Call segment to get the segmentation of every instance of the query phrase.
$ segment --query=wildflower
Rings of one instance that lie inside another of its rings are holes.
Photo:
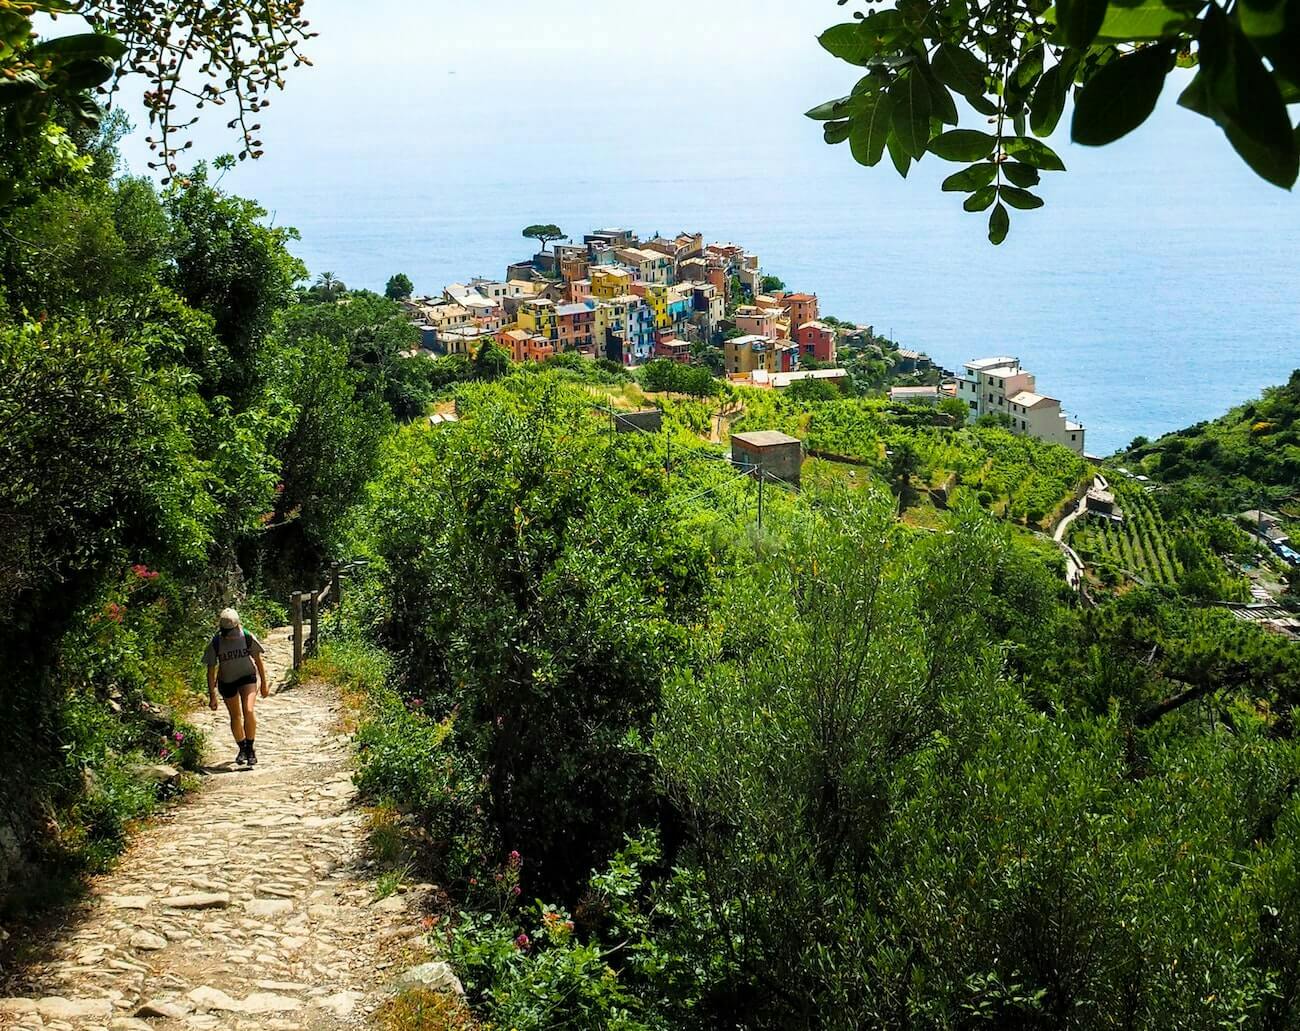
[[[512,850],[509,856],[509,863],[511,867],[518,868],[522,866],[522,859],[520,853],[516,850]]]
[[[517,898],[521,893],[521,887],[517,884],[512,887],[512,894]]]
[[[138,563],[131,566],[131,571],[136,578],[146,581],[151,581],[158,578],[159,574],[157,571],[150,570],[146,564]]]
[[[477,877],[472,877],[468,879],[471,886],[477,886],[478,882]]]
[[[185,740],[185,735],[180,731],[176,731],[173,735],[174,740],[177,744],[181,744]]]
[[[125,613],[125,608],[120,603],[112,602],[105,605],[103,611],[103,615],[108,619],[119,624],[122,623]]]
[[[527,950],[530,945],[530,940],[526,933],[520,933],[515,940],[516,947],[521,950]]]

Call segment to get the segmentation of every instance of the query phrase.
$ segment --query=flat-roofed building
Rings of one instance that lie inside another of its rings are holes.
[[[1022,369],[1018,358],[1006,355],[972,360],[964,364],[965,375],[958,379],[956,396],[967,404],[968,420],[972,422],[984,415],[998,413],[1008,417],[1013,432],[1061,444],[1081,455],[1085,453],[1085,427],[1067,418],[1062,411],[1059,399],[1038,393],[1033,375]]]

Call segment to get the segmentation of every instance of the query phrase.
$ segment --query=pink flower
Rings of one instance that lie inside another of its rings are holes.
[[[508,860],[511,867],[518,868],[522,866],[522,859],[520,853],[516,850],[512,850],[509,856]]]
[[[106,604],[103,610],[103,615],[114,622],[119,623],[123,621],[125,610],[123,606],[115,602]]]
[[[521,893],[521,888],[518,884],[512,887],[512,894],[517,898]]]
[[[530,940],[526,933],[519,934],[515,940],[516,947],[521,950],[527,950],[530,945]]]
[[[131,571],[138,579],[150,581],[158,578],[159,573],[149,569],[146,564],[139,563],[131,566]]]
[[[176,731],[173,736],[176,743],[179,744],[183,742],[186,736],[180,731]]]

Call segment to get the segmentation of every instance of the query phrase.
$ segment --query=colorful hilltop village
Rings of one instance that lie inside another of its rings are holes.
[[[421,333],[421,349],[432,354],[473,354],[484,339],[492,339],[517,362],[539,362],[568,351],[634,368],[656,358],[689,363],[698,344],[720,347],[726,378],[736,384],[781,389],[801,379],[821,379],[841,386],[849,377],[837,360],[841,349],[869,346],[875,338],[871,328],[820,317],[818,295],[772,288],[780,281],[765,276],[758,255],[733,243],[705,243],[703,234],[683,232],[672,238],[657,235],[644,241],[625,229],[599,229],[584,235],[581,243],[559,243],[507,268],[503,279],[476,278],[448,285],[440,297],[414,296],[401,301]],[[1066,418],[1057,399],[1036,393],[1034,378],[1012,357],[977,359],[966,364],[963,376],[936,369],[924,353],[899,349],[895,367],[907,374],[934,372],[932,383],[892,387],[892,400],[936,404],[947,396],[967,402],[969,421],[994,412],[1004,415],[1013,431],[1052,440],[1083,454],[1085,427]]]

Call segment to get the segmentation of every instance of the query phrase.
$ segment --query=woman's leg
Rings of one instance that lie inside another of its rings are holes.
[[[243,685],[240,690],[240,697],[242,708],[242,722],[245,738],[251,740],[256,738],[257,723],[255,711],[255,703],[258,693],[256,684]]]
[[[224,699],[229,714],[231,731],[234,739],[238,745],[245,740],[245,730],[240,699],[238,695]]]

